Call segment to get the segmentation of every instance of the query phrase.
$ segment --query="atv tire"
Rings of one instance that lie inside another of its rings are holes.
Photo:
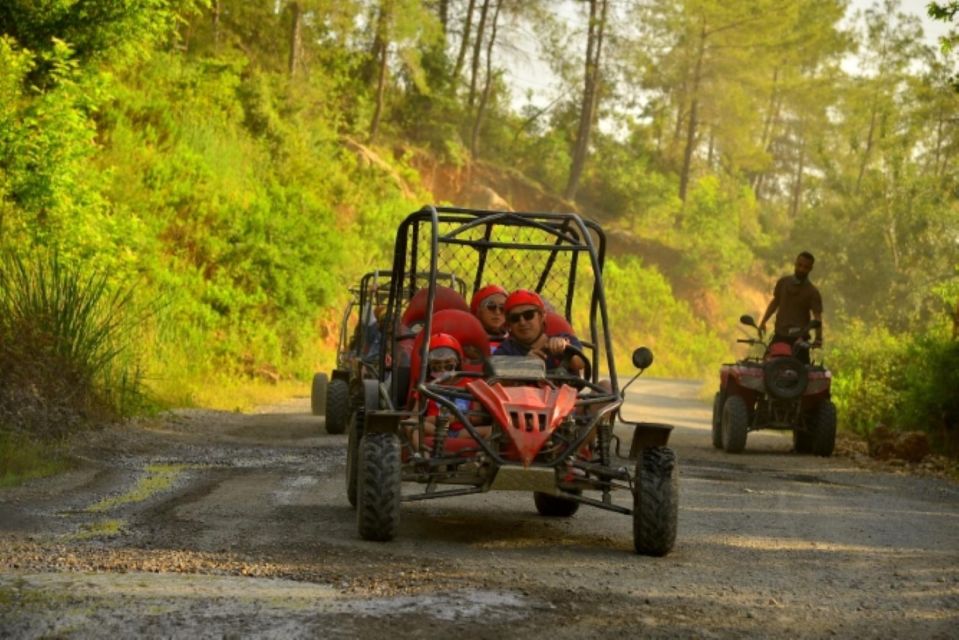
[[[721,449],[723,445],[722,442],[722,412],[721,395],[718,391],[715,395],[714,399],[712,415],[712,443],[714,448]]]
[[[661,557],[666,555],[674,547],[677,531],[678,503],[678,468],[675,453],[669,447],[655,447],[644,449],[637,464],[634,491],[633,532],[635,551],[639,554]]]
[[[837,419],[836,405],[828,399],[820,403],[810,414],[811,418],[810,422],[812,427],[811,452],[815,455],[826,457],[832,456],[835,446]]]
[[[349,386],[346,380],[335,378],[329,384],[327,388],[326,417],[326,431],[330,434],[343,434],[348,424],[350,407]]]
[[[737,395],[731,395],[724,401],[721,427],[722,433],[722,448],[728,453],[741,453],[745,447],[749,420],[747,407],[743,398]]]
[[[401,445],[398,437],[391,433],[367,433],[361,438],[359,446],[359,460],[357,482],[357,522],[359,535],[365,540],[378,541],[390,541],[396,536],[400,518],[401,488]]]
[[[329,383],[327,374],[323,373],[316,373],[313,378],[311,392],[311,411],[313,416],[320,416],[324,415],[326,411],[327,395],[327,388]]]
[[[357,481],[359,461],[359,444],[363,436],[364,412],[358,411],[351,416],[350,423],[348,430],[348,438],[346,468],[346,491],[348,500],[351,506],[355,508],[357,505]]]
[[[570,517],[576,513],[580,506],[580,502],[566,498],[541,492],[534,492],[534,500],[537,511],[540,515],[548,517]]]

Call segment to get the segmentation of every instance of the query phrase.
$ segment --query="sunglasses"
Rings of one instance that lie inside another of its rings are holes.
[[[509,314],[508,319],[509,323],[516,323],[521,320],[530,321],[540,312],[536,309],[529,309],[523,312],[513,313]]]
[[[430,363],[429,366],[430,371],[437,372],[444,372],[455,371],[458,365],[454,362],[438,362],[436,363]]]
[[[488,310],[491,311],[502,313],[505,311],[505,305],[497,303],[494,301],[490,301],[483,304],[483,307]]]

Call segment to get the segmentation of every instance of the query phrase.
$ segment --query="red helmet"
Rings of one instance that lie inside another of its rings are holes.
[[[535,306],[545,313],[545,305],[541,297],[535,292],[523,289],[519,289],[510,293],[505,302],[505,312],[508,314],[514,308],[518,306],[529,305]]]
[[[507,296],[508,292],[502,287],[498,285],[487,285],[487,286],[477,291],[472,297],[470,305],[471,312],[475,315],[482,301],[491,295],[500,294]]]
[[[432,359],[434,353],[439,350],[455,352],[458,362],[462,363],[464,355],[460,342],[452,335],[445,333],[435,333],[430,336],[429,345],[429,359]],[[439,356],[444,358],[451,354],[443,353],[436,353]]]

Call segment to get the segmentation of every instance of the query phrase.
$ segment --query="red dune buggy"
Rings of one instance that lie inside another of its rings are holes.
[[[620,436],[614,432],[623,398],[616,369],[602,278],[606,239],[601,227],[574,214],[497,212],[428,206],[406,217],[397,230],[387,318],[392,329],[387,349],[380,355],[377,379],[363,380],[363,400],[350,419],[346,479],[348,501],[357,508],[358,532],[363,539],[386,541],[398,535],[402,503],[496,491],[529,491],[538,512],[544,516],[569,517],[583,504],[632,516],[634,548],[638,553],[661,556],[672,550],[677,532],[678,472],[675,453],[667,446],[671,425],[620,422],[620,431],[633,428],[629,452],[620,454]],[[559,368],[546,371],[544,361],[535,357],[492,355],[484,329],[455,290],[438,284],[435,276],[419,291],[407,273],[472,273],[472,293],[493,282],[509,290],[534,289],[550,306],[546,322],[546,333],[572,333],[569,318],[583,318],[582,349],[569,347]],[[441,333],[455,336],[466,354],[458,368],[442,380],[430,379],[424,366],[432,337]],[[416,398],[436,402],[435,429],[427,434],[425,413]],[[641,372],[652,363],[652,352],[642,347],[633,353],[633,363]],[[575,354],[588,365],[576,374],[567,366]],[[460,430],[455,438],[449,427],[455,423]],[[625,493],[626,504],[614,498]]]
[[[712,418],[712,445],[731,453],[741,453],[745,447],[748,432],[763,429],[792,430],[795,449],[798,453],[811,453],[827,457],[832,454],[835,444],[837,416],[836,408],[831,399],[831,373],[822,363],[805,365],[801,356],[809,351],[808,331],[819,327],[815,319],[806,327],[793,329],[793,342],[766,342],[759,333],[754,319],[747,314],[740,317],[741,324],[757,329],[757,337],[736,340],[754,347],[760,347],[763,354],[750,356],[731,364],[722,364],[720,389],[715,395]]]

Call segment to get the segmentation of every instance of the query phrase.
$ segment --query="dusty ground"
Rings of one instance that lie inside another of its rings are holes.
[[[360,542],[343,488],[345,436],[327,436],[304,398],[251,415],[197,411],[181,412],[147,424],[91,434],[81,450],[85,462],[74,472],[0,492],[0,637],[221,636],[382,638],[446,637],[451,630],[461,638],[807,637],[956,638],[959,630],[959,486],[948,480],[867,469],[846,456],[826,459],[791,454],[791,439],[775,433],[751,433],[745,454],[732,457],[711,448],[708,407],[696,399],[697,386],[689,383],[640,380],[626,413],[631,417],[677,424],[673,440],[681,465],[680,531],[675,551],[663,560],[634,555],[629,517],[585,507],[569,520],[539,518],[528,494],[498,493],[404,505],[399,539],[385,544]]]

